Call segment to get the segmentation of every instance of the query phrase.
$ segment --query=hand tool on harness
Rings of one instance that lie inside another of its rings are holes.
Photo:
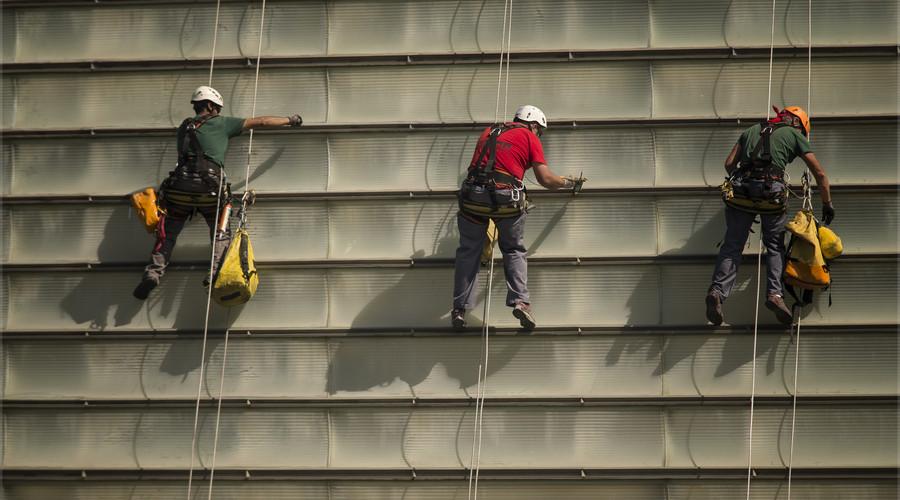
[[[739,210],[747,212],[766,215],[779,214],[785,211],[787,207],[788,191],[784,177],[784,171],[772,163],[770,141],[772,133],[777,129],[788,125],[784,123],[765,122],[761,124],[760,139],[749,156],[749,160],[742,163],[720,186],[725,204]]]
[[[465,214],[477,217],[504,218],[515,217],[528,210],[531,206],[527,199],[524,184],[513,176],[506,173],[495,170],[497,143],[500,136],[507,131],[517,128],[526,128],[523,123],[493,124],[479,155],[469,166],[468,175],[463,182],[458,194],[460,211]],[[481,162],[486,162],[482,168]]]
[[[222,167],[206,156],[197,136],[197,130],[210,120],[215,118],[219,115],[206,115],[197,120],[190,118],[185,119],[179,127],[178,160],[175,169],[169,173],[161,188],[165,201],[181,205],[193,207],[205,207],[214,206],[219,202],[218,191],[220,183],[219,177],[224,175]],[[223,181],[224,188],[223,199],[230,200],[230,184]]]
[[[255,203],[255,193],[247,190],[242,197],[238,216],[239,225],[214,279],[212,291],[212,298],[221,305],[230,307],[246,303],[255,295],[259,282],[259,276],[254,261],[254,254],[249,235],[245,229],[248,208]]]
[[[155,233],[160,220],[160,215],[165,212],[159,207],[156,190],[152,187],[147,187],[131,194],[130,198],[132,205],[136,212],[140,221],[144,226],[148,233]]]

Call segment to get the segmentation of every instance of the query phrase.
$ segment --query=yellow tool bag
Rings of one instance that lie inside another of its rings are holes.
[[[255,267],[253,251],[249,236],[244,229],[238,229],[231,242],[216,276],[212,291],[212,297],[221,305],[230,307],[246,303],[252,298],[257,289],[259,280],[257,271]]]
[[[818,238],[823,257],[827,260],[831,260],[840,256],[843,251],[842,240],[834,231],[829,228],[821,225],[818,229]]]
[[[156,190],[152,187],[148,187],[130,194],[131,203],[137,214],[139,219],[144,226],[148,233],[155,233],[160,219],[160,210],[158,206]]]
[[[818,228],[814,217],[811,211],[800,211],[785,227],[793,234],[788,248],[783,278],[785,289],[795,300],[798,305],[802,306],[811,304],[814,291],[829,289],[831,285],[831,275],[820,245],[820,230],[825,228]],[[829,307],[832,303],[830,291],[829,294]],[[833,233],[829,229],[824,234]],[[795,288],[801,289],[799,294]],[[833,244],[833,240],[828,243]]]

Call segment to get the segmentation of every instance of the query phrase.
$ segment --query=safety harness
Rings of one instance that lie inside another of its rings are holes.
[[[215,206],[219,201],[217,194],[220,183],[219,176],[223,175],[221,166],[206,156],[197,135],[199,128],[219,115],[206,115],[199,119],[189,118],[185,119],[179,127],[178,159],[176,168],[169,173],[169,177],[163,183],[162,189],[166,201],[180,205],[195,207],[206,207]],[[224,201],[230,198],[230,184],[225,183]]]
[[[761,123],[760,138],[747,160],[743,162],[720,187],[724,201],[727,205],[742,211],[766,215],[779,214],[785,211],[787,206],[788,190],[784,180],[784,171],[772,162],[771,149],[771,137],[775,130],[789,125],[774,121]]]
[[[505,123],[492,126],[479,154],[469,166],[467,177],[464,181],[459,192],[459,204],[461,212],[478,217],[503,218],[516,217],[529,208],[524,184],[513,176],[495,169],[498,138],[507,131],[527,126],[519,123]]]

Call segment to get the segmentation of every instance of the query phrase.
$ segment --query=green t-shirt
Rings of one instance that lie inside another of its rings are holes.
[[[240,135],[243,129],[244,118],[218,115],[209,119],[197,129],[197,137],[206,157],[223,167],[228,144],[230,138]],[[177,139],[179,145],[183,139],[180,129]],[[192,118],[196,120],[202,119],[199,115]]]
[[[775,128],[770,138],[770,151],[773,164],[783,170],[797,157],[812,151],[809,141],[797,129],[790,126],[782,126]],[[743,132],[738,142],[741,146],[741,154],[740,163],[749,162],[751,154],[760,140],[761,124],[756,124]]]

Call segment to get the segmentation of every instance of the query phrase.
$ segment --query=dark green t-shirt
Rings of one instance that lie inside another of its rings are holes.
[[[227,116],[218,115],[209,119],[197,129],[197,137],[206,157],[223,167],[229,139],[241,134],[245,119]],[[183,138],[180,129],[177,139],[180,145]],[[199,120],[202,118],[198,115],[192,119]]]
[[[790,126],[780,126],[775,129],[770,138],[770,151],[773,164],[783,170],[797,157],[812,151],[809,141],[797,129]],[[741,146],[741,154],[740,163],[750,162],[750,155],[760,140],[761,124],[756,124],[743,132],[738,142]]]

